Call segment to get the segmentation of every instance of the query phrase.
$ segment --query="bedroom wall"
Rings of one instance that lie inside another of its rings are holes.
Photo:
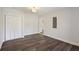
[[[39,25],[40,23],[39,27],[39,31],[42,31],[43,28],[44,32],[44,35],[50,36],[50,37],[58,39],[72,44],[79,45],[79,39],[78,41],[79,37],[79,25],[78,27],[79,23],[78,24],[79,20],[79,15],[78,17],[79,13],[79,9],[78,11],[79,7],[78,9],[74,10],[74,7],[73,10],[70,8],[65,8],[63,9],[57,10],[53,12],[53,11],[50,13],[43,16],[41,16],[39,22],[40,20]],[[52,17],[54,17],[57,16],[57,28],[52,28]],[[75,14],[75,12],[76,12],[76,13]],[[74,16],[75,16],[75,17],[74,18]],[[76,19],[76,20],[75,21],[75,19]],[[75,23],[74,24],[74,22],[75,22]],[[76,31],[76,32],[75,33],[75,31]]]
[[[2,12],[2,8],[0,8],[0,49],[3,42],[3,38],[4,40],[3,35],[3,19]]]
[[[24,30],[23,35],[27,35],[31,34],[38,33],[38,16],[34,14],[25,14],[24,17],[24,21],[23,22],[24,24],[23,29],[24,27],[23,32]]]
[[[79,44],[79,7],[74,7],[72,8],[71,9],[71,31],[70,29],[71,33],[70,34],[71,38],[70,38],[72,41],[77,43],[78,46]]]

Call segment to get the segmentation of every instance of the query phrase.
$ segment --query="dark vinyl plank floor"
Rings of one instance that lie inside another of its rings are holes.
[[[39,34],[31,34],[33,35],[28,35],[23,38],[19,38],[17,39],[11,40],[4,42],[2,46],[1,51],[79,51],[79,47],[65,42],[52,38],[50,38],[50,37]]]

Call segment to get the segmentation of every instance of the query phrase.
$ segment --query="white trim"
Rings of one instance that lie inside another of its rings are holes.
[[[36,34],[40,33],[41,32],[38,32],[34,33],[24,34],[24,36]]]
[[[49,35],[43,34],[43,35],[53,38],[57,39],[70,44],[74,45],[79,46],[79,43],[73,42],[68,40],[64,40],[60,38],[54,37]]]

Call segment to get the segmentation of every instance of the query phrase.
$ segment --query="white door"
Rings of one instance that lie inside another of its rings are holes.
[[[6,40],[10,40],[15,39],[21,37],[23,37],[22,32],[22,17],[21,16],[17,16],[11,15],[13,16],[9,15],[6,15]]]

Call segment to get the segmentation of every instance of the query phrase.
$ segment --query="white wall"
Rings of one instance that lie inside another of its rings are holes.
[[[26,35],[37,33],[38,33],[38,16],[34,14],[25,14],[24,17],[24,22],[23,20],[24,26],[23,27],[24,29],[23,32],[24,30],[23,34]]]
[[[71,38],[70,39],[74,42],[76,42],[79,46],[79,8],[75,7],[73,8],[71,8],[71,33],[70,34]]]
[[[3,38],[4,40],[3,35],[3,19],[2,12],[2,8],[0,8],[0,49],[3,42]]]
[[[79,45],[79,39],[78,41],[79,37],[79,25],[78,27],[79,23],[79,8],[76,8],[75,11],[73,7],[73,11],[71,8],[66,8],[58,10],[57,10],[53,12],[53,11],[50,13],[46,15],[40,17],[40,23],[39,28],[40,26],[39,30],[40,32],[43,27],[44,31],[44,35],[50,36],[50,37],[58,39],[63,41],[68,42],[72,44]],[[57,28],[55,29],[56,28],[52,28],[52,17],[55,17],[53,16],[57,16]],[[75,16],[75,17],[74,18],[74,16]],[[74,22],[75,22],[75,23],[74,24]]]

